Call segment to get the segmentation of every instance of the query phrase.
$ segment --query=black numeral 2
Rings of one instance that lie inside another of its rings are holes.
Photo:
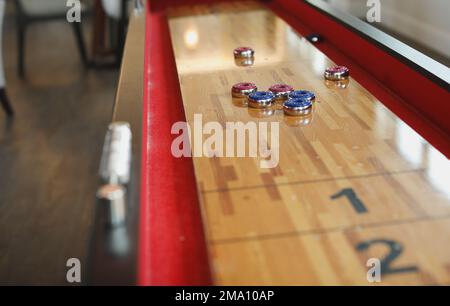
[[[381,260],[381,274],[390,274],[403,273],[414,272],[418,271],[418,267],[414,266],[409,266],[393,268],[391,265],[395,259],[401,255],[403,251],[403,246],[399,243],[393,240],[385,239],[376,239],[362,242],[357,245],[356,248],[359,251],[365,251],[369,249],[373,244],[383,244],[387,245],[389,249],[389,253]]]
[[[332,198],[334,200],[344,196],[348,199],[355,210],[358,214],[367,213],[368,211],[366,207],[363,202],[359,199],[355,192],[352,188],[347,188],[343,189],[339,192],[331,196],[331,200]]]

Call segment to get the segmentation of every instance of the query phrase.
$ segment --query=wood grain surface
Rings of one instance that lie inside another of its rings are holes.
[[[323,71],[334,63],[269,10],[257,2],[239,2],[171,8],[168,16],[187,122],[193,127],[194,115],[202,115],[203,124],[217,121],[225,128],[227,122],[279,123],[279,165],[273,169],[260,168],[261,157],[193,157],[212,268],[216,284],[224,285],[371,284],[366,280],[368,258],[379,258],[382,263],[382,284],[450,284],[450,248],[447,242],[450,237],[450,162],[353,79],[341,87],[323,80]],[[287,83],[298,89],[306,89],[315,92],[317,99],[312,113],[305,117],[286,117],[278,105],[262,111],[249,108],[239,100],[233,100],[230,93],[231,85],[243,81],[254,82],[262,91],[276,83]],[[237,46],[249,46],[255,49],[255,64],[248,67],[237,67],[232,52]]]

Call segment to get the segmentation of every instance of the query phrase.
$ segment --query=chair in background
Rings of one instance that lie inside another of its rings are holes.
[[[103,8],[106,14],[111,21],[117,25],[116,31],[109,30],[117,34],[115,45],[116,61],[118,66],[121,61],[125,39],[126,34],[127,22],[131,8],[133,2],[129,0],[101,0]]]
[[[60,0],[15,0],[16,7],[18,38],[18,70],[19,76],[23,78],[25,75],[25,52],[26,30],[29,25],[36,22],[44,22],[58,19],[62,20],[66,19],[68,8],[66,5],[66,1]],[[88,60],[80,23],[74,22],[72,24],[81,59],[84,66],[88,67]]]
[[[3,19],[5,11],[5,7],[6,3],[5,0],[0,0],[0,102],[3,108],[8,116],[12,116],[13,114],[13,110],[9,102],[8,95],[7,97],[5,86],[5,80],[3,62],[2,43],[3,23]]]

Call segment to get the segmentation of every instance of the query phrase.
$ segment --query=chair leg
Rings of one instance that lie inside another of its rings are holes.
[[[19,22],[17,28],[18,33],[17,37],[18,47],[18,73],[19,77],[23,79],[25,76],[25,50],[26,30],[26,24],[22,22]]]
[[[126,31],[126,27],[128,16],[128,10],[127,8],[128,4],[128,0],[122,0],[121,3],[121,15],[118,24],[118,39],[116,53],[116,58],[118,66],[120,66],[123,54],[125,42]]]
[[[73,24],[73,28],[75,35],[79,51],[82,62],[85,67],[88,67],[88,59],[85,45],[82,32],[81,25],[80,23],[75,22],[71,24]]]
[[[0,92],[0,102],[6,113],[9,117],[13,116],[14,114],[14,112],[10,103],[5,89],[1,87]]]
[[[117,29],[117,36],[116,55],[116,62],[117,66],[120,66],[122,59],[124,49],[125,35],[125,24],[123,21],[119,21]]]

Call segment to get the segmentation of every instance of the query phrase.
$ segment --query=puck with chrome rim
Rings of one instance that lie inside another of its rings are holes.
[[[271,106],[275,99],[275,95],[271,92],[261,91],[257,91],[253,93],[252,93],[247,97],[248,101],[248,105],[253,108],[259,108],[257,109],[266,108],[270,106]]]
[[[280,99],[285,100],[287,99],[289,95],[294,89],[292,86],[285,84],[275,84],[270,87],[269,90],[271,92],[275,95],[276,99]]]
[[[295,99],[296,98],[305,99],[313,102],[316,98],[314,93],[310,91],[304,90],[297,90],[290,93],[289,94],[289,98]]]
[[[283,105],[283,109],[285,114],[291,116],[299,116],[306,115],[310,113],[311,113],[312,106],[312,102],[309,100],[298,98],[294,98],[287,100]]]
[[[235,49],[234,49],[233,53],[235,58],[241,58],[246,57],[244,58],[253,57],[255,52],[254,51],[252,48],[248,47],[239,47]]]
[[[348,68],[344,66],[333,66],[335,67],[330,67],[325,70],[324,76],[326,80],[335,81],[345,80],[348,79],[350,73]]]
[[[233,97],[238,98],[243,98],[247,96],[252,93],[257,91],[257,87],[255,84],[248,82],[241,82],[232,86],[231,92]]]

